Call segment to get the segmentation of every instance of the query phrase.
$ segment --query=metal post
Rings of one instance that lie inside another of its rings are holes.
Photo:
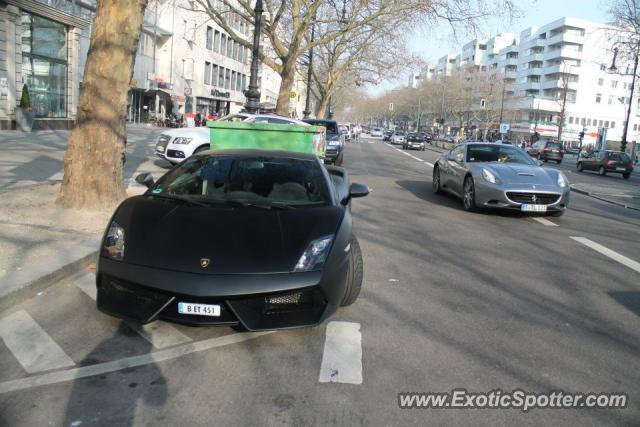
[[[310,106],[311,90],[312,80],[313,58],[313,45],[315,34],[315,22],[311,23],[311,39],[310,41],[312,45],[309,50],[309,58],[307,76],[306,101],[305,99],[305,109],[303,112],[305,118],[309,118],[311,113]],[[315,21],[315,16],[313,20]]]
[[[633,102],[633,98],[635,87],[636,76],[637,72],[639,57],[639,53],[637,48],[635,56],[633,74],[632,78],[630,99],[629,101],[627,113],[627,119],[625,122],[625,124],[621,144],[621,151],[626,151],[627,142],[627,138],[629,123],[631,116],[631,111]],[[638,47],[640,50],[640,43]]]
[[[255,18],[254,33],[252,51],[251,72],[249,85],[247,90],[244,92],[246,99],[245,108],[249,114],[255,114],[259,112],[260,102],[260,96],[261,94],[258,85],[259,51],[260,52],[261,21],[263,10],[263,4],[262,0],[256,0],[254,11]]]
[[[333,96],[331,95],[329,99],[327,115],[327,118],[330,120],[334,119],[333,118],[333,111],[332,100]]]

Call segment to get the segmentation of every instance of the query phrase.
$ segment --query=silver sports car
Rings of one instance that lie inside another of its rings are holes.
[[[465,211],[473,211],[483,208],[501,208],[519,210],[525,212],[548,213],[555,216],[561,216],[568,206],[570,190],[568,180],[562,172],[549,168],[543,168],[525,152],[519,148],[509,145],[497,143],[465,143],[457,146],[450,151],[442,154],[433,168],[433,188],[436,193],[449,192],[462,199]]]

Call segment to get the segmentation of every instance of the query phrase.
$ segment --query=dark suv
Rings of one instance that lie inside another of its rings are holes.
[[[630,157],[627,153],[616,151],[607,151],[601,150],[581,154],[577,161],[577,170],[580,172],[588,170],[596,171],[603,176],[609,173],[621,173],[624,179],[629,179],[635,166]]]
[[[344,136],[340,131],[337,122],[332,120],[312,119],[303,119],[304,122],[314,126],[322,126],[326,128],[325,162],[334,164],[338,166],[342,165],[344,153]]]
[[[554,160],[559,164],[563,161],[564,151],[562,144],[558,142],[552,141],[538,141],[526,150],[531,156],[543,161],[546,162],[549,160]]]

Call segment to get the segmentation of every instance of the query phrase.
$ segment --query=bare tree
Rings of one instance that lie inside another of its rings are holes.
[[[443,20],[465,27],[475,27],[479,19],[493,13],[496,9],[511,15],[514,9],[512,0],[351,0],[345,2],[344,17],[342,7],[333,0],[264,0],[265,14],[262,32],[271,47],[260,52],[260,60],[280,74],[282,81],[279,92],[276,110],[279,114],[286,114],[288,110],[290,91],[294,83],[296,66],[300,57],[312,47],[325,45],[337,39],[346,33],[352,35],[364,27],[374,25],[382,26],[402,18],[406,27],[415,23],[435,23]],[[242,27],[254,24],[254,14],[250,0],[216,0],[215,4],[210,0],[193,0],[187,8],[205,13],[238,43],[251,49],[251,41],[239,31],[233,23],[239,21],[243,23]],[[329,26],[331,30],[312,41],[306,36],[312,23]],[[269,51],[273,51],[273,56],[265,55]]]
[[[125,147],[125,116],[129,86],[133,71],[133,66],[147,0],[101,0],[97,4],[77,115],[77,123],[70,136],[64,162],[64,177],[57,203],[65,207],[82,208],[111,207],[124,197],[122,160]]]

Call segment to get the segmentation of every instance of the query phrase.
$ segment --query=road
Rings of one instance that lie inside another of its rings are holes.
[[[345,162],[353,181],[367,184],[374,190],[368,198],[354,200],[355,227],[364,254],[365,278],[360,299],[319,327],[254,335],[227,328],[194,328],[157,322],[146,329],[97,313],[92,297],[92,269],[65,279],[0,316],[0,425],[20,426],[47,425],[446,425],[636,425],[640,417],[640,251],[640,213],[573,193],[570,211],[561,218],[538,218],[506,213],[466,213],[454,197],[434,195],[431,189],[432,168],[437,152],[403,152],[378,140],[365,139],[347,146]],[[623,392],[631,396],[627,409],[534,409],[527,413],[514,409],[399,409],[399,392],[445,392],[461,388],[477,392],[521,389],[526,391]],[[31,333],[32,340],[25,343],[7,323],[9,317]]]

